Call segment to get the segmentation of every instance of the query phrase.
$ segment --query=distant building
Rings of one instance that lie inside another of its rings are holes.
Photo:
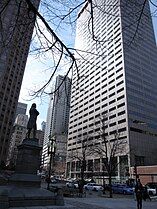
[[[45,132],[41,130],[37,130],[36,133],[36,137],[39,141],[39,146],[42,148],[43,148],[44,136]],[[41,150],[40,155],[40,159],[42,159],[42,149]],[[41,161],[42,163],[42,160]]]
[[[1,9],[1,13],[0,42],[0,162],[6,162],[11,133],[12,133],[12,129],[15,118],[15,114],[16,110],[21,86],[28,54],[30,44],[34,26],[35,16],[28,12],[28,6],[26,1],[19,1],[13,0],[11,1],[1,1],[0,5]],[[32,1],[37,9],[41,0]]]
[[[46,122],[44,120],[41,124],[41,129],[44,133],[45,132],[46,126]]]
[[[16,165],[16,162],[18,151],[17,147],[21,144],[26,135],[27,130],[26,125],[27,127],[28,117],[27,115],[18,114],[15,121],[13,129],[13,133],[12,133],[10,142],[8,154],[7,161],[7,165],[10,165],[12,167]]]
[[[14,118],[15,118],[14,121],[14,123],[17,117],[17,115],[21,114],[22,115],[26,115],[27,108],[27,104],[19,102],[18,102],[15,115]]]
[[[42,156],[42,163],[41,163],[46,169],[48,162],[48,148],[49,138],[51,126],[52,111],[53,107],[53,98],[51,94],[50,96],[50,100],[47,112],[46,126],[45,130],[44,139],[43,145]]]
[[[57,145],[56,152],[55,163],[62,161],[65,165],[66,151],[67,140],[68,124],[69,120],[70,100],[71,86],[71,82],[69,78],[63,78],[65,77],[60,75],[56,77],[55,91],[56,91],[54,95],[50,97],[50,102],[47,115],[46,128],[45,130],[44,143],[42,155],[42,163],[44,167],[47,167],[49,163],[48,148],[47,146],[50,139],[50,137],[55,137],[56,141],[56,147]]]
[[[39,141],[39,145],[42,147],[43,147],[44,137],[44,131],[40,130],[37,130],[36,133],[36,137]]]
[[[16,117],[19,113],[20,114],[26,115],[27,108],[27,104],[19,102],[18,102],[16,110],[16,115],[15,113]]]

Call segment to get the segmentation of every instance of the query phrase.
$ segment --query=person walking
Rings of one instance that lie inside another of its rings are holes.
[[[142,209],[142,199],[143,187],[140,181],[140,179],[138,179],[136,185],[135,186],[135,190],[137,205],[137,209]]]
[[[148,198],[151,202],[151,199],[147,190],[147,189],[146,185],[144,188],[143,186],[143,199],[145,202]]]

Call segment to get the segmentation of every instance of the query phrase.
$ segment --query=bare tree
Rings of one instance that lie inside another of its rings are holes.
[[[102,160],[102,168],[103,172],[106,172],[108,177],[109,182],[110,194],[111,199],[112,197],[112,187],[111,189],[112,181],[112,177],[114,176],[118,166],[120,162],[116,160],[117,156],[120,156],[125,154],[128,153],[127,148],[127,144],[126,140],[120,139],[120,133],[118,133],[117,129],[113,134],[113,138],[111,139],[108,138],[106,134],[106,121],[107,116],[106,115],[102,115],[100,121],[101,123],[99,133],[100,138],[97,142],[93,147],[93,151],[95,155],[96,153]]]
[[[80,175],[79,188],[79,193],[82,194],[83,192],[83,187],[85,183],[86,173],[86,169],[88,166],[88,158],[89,160],[92,156],[93,152],[91,148],[91,142],[87,140],[89,139],[87,138],[83,138],[79,146],[80,147],[76,146],[76,149],[71,151],[67,157],[68,161],[71,162],[76,163],[77,170],[80,171]]]
[[[74,29],[76,23],[78,11],[82,8],[86,9],[90,15],[89,23],[88,24],[92,39],[98,44],[104,42],[111,40],[101,40],[101,38],[97,36],[94,29],[95,19],[97,11],[100,11],[109,16],[114,16],[115,14],[108,12],[109,8],[117,9],[120,5],[120,1],[116,0],[113,4],[109,4],[104,1],[103,0],[101,4],[98,0],[83,0],[67,1],[53,0],[54,1],[47,0],[42,0],[39,12],[35,2],[37,1],[27,0],[14,1],[10,0],[6,0],[0,3],[0,30],[5,29],[4,24],[4,18],[6,9],[11,6],[16,7],[16,11],[14,15],[14,20],[12,25],[10,25],[9,32],[9,39],[4,40],[4,33],[2,34],[2,38],[3,46],[9,44],[18,27],[17,26],[30,24],[30,22],[35,21],[35,31],[32,44],[31,51],[39,57],[44,54],[49,53],[54,61],[51,67],[50,76],[43,86],[36,91],[31,95],[35,96],[39,96],[46,92],[46,87],[50,84],[58,69],[62,69],[62,60],[66,61],[66,66],[68,63],[67,71],[65,77],[76,68],[77,70],[78,78],[79,80],[79,72],[78,67],[77,60],[74,55],[74,52],[80,54],[80,50],[73,47],[69,47],[59,36],[62,32],[64,33],[67,24],[70,28]],[[131,20],[128,24],[123,27],[123,30],[132,30],[132,35],[130,39],[128,44],[132,44],[139,35],[138,32],[140,24],[144,24],[143,19],[149,18],[145,9],[148,0],[132,1],[126,0],[121,2],[122,7],[126,11],[128,11],[124,14],[131,16]],[[25,9],[27,11],[27,15],[21,19],[21,15]],[[152,0],[148,1],[155,7],[157,7],[156,2]],[[130,4],[134,4],[135,11],[131,10]],[[6,22],[7,25],[11,23]],[[84,52],[87,53],[93,53],[91,52]],[[132,18],[133,15],[136,18]],[[23,33],[27,33],[24,30]],[[98,54],[97,56],[103,56]],[[135,26],[133,31],[133,26]],[[26,29],[29,27],[25,27]]]

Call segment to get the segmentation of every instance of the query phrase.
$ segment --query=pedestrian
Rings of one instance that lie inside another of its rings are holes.
[[[137,205],[137,209],[142,209],[142,201],[143,187],[140,181],[140,179],[138,179],[136,185],[135,186],[135,190]]]
[[[147,190],[147,189],[146,185],[144,188],[143,186],[143,199],[145,202],[148,198],[151,202],[151,199]]]
[[[84,184],[82,179],[78,181],[78,185],[79,193],[79,197],[82,197],[83,193],[83,188]]]
[[[106,184],[104,180],[103,183],[103,194],[106,194],[105,189],[106,191]]]

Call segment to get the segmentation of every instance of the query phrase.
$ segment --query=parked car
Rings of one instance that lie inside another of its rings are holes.
[[[51,179],[51,183],[54,184],[58,183],[59,182],[55,179]]]
[[[150,182],[152,183],[148,183],[144,186],[146,186],[148,194],[151,195],[156,195],[157,193],[157,183],[156,183]]]
[[[46,174],[44,173],[38,173],[37,175],[41,177],[41,179],[45,179],[46,178]]]
[[[84,185],[84,189],[88,190],[97,191],[103,190],[103,186],[100,185],[95,183],[86,183],[88,184]]]
[[[71,181],[73,180],[69,181],[66,183],[66,186],[69,188],[78,188],[78,182],[76,181]]]
[[[130,187],[125,184],[114,184],[113,183],[112,188],[113,193],[126,194],[133,194],[134,192],[133,188]]]

